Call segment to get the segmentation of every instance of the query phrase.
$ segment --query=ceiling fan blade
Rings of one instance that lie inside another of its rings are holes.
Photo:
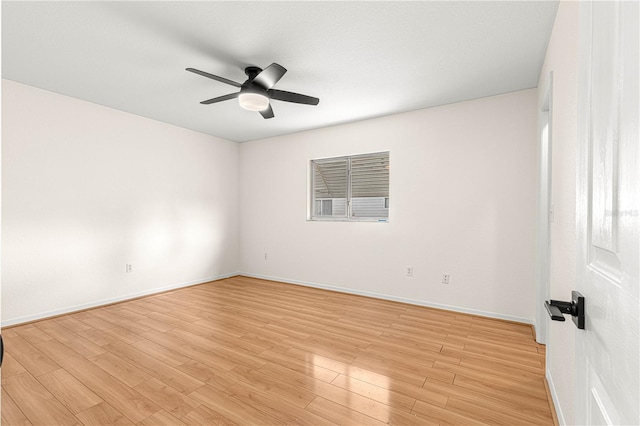
[[[234,93],[210,99],[203,101],[199,102],[202,104],[210,104],[219,102],[232,99],[237,98],[240,92],[236,93]]]
[[[186,70],[217,81],[231,85],[237,87],[241,87],[242,85],[241,84],[225,78],[221,77],[202,71],[192,68],[186,68]]]
[[[254,78],[253,82],[261,86],[266,89],[269,89],[275,85],[282,77],[287,71],[284,67],[276,63],[273,63],[263,70]]]
[[[267,92],[270,98],[282,101],[311,105],[318,105],[320,99],[313,97],[309,96],[291,92],[270,89]]]
[[[259,111],[260,113],[263,117],[265,119],[273,118],[274,116],[273,110],[270,104],[269,105],[265,110]]]

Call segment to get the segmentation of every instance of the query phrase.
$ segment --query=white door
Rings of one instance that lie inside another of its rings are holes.
[[[577,205],[579,253],[578,262],[578,290],[585,296],[586,330],[576,330],[576,423],[581,424],[640,424],[640,362],[639,335],[640,323],[639,274],[640,252],[640,206],[639,69],[640,5],[637,1],[581,3],[580,33],[581,77],[579,84],[578,147],[578,201]]]

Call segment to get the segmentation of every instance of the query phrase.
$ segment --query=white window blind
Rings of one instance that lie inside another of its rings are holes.
[[[389,152],[315,160],[311,161],[312,171],[311,194],[311,219],[328,220],[372,220],[387,221],[389,214]]]

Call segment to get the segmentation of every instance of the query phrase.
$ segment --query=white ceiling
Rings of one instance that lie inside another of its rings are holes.
[[[536,87],[558,5],[557,1],[337,2],[216,2],[210,1],[182,2],[147,1],[137,2],[2,2],[2,77],[11,80],[235,141],[246,141]],[[258,113],[241,109],[235,100],[204,106],[199,101],[238,91],[235,87],[184,71],[189,66],[242,83],[246,78],[242,69],[249,65],[265,67],[275,61],[289,70],[274,88],[319,97],[320,105],[310,106],[271,101],[276,117],[265,121]]]

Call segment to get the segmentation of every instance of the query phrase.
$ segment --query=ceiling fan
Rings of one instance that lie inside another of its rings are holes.
[[[283,67],[277,63],[273,63],[263,70],[259,67],[251,66],[246,67],[244,71],[248,78],[245,82],[241,84],[231,80],[202,71],[192,68],[186,68],[186,70],[214,80],[240,88],[239,92],[217,97],[199,102],[202,104],[211,104],[231,99],[238,98],[240,106],[248,110],[255,111],[259,111],[263,118],[267,119],[275,117],[270,103],[270,99],[309,105],[318,105],[319,99],[314,97],[286,91],[271,89],[282,77],[288,71]]]

